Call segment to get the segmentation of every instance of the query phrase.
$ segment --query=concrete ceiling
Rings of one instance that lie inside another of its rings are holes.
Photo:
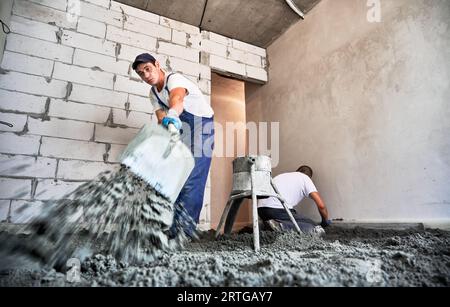
[[[210,31],[264,48],[268,47],[271,43],[288,29],[293,24],[299,21],[300,17],[292,10],[284,0],[117,0],[119,2],[157,14],[166,17],[193,25],[199,27],[203,30]],[[320,0],[292,0],[304,13],[308,13]]]

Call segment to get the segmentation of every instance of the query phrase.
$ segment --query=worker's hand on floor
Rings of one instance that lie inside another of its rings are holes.
[[[163,126],[167,128],[169,124],[173,124],[177,130],[180,130],[182,126],[182,123],[178,116],[177,112],[175,110],[171,109],[170,109],[167,114],[167,116],[163,118],[162,123]]]
[[[325,228],[331,225],[332,223],[332,221],[331,220],[327,220],[323,219],[320,225],[324,228]]]

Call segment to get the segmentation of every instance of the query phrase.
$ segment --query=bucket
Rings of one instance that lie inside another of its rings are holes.
[[[277,195],[271,184],[271,157],[260,155],[262,156],[249,156],[236,158],[233,162],[233,183],[231,195],[235,195],[250,191],[250,196],[247,198],[251,198],[252,186],[252,178],[251,173],[252,165],[254,165],[254,173],[253,192],[260,198],[264,198]]]

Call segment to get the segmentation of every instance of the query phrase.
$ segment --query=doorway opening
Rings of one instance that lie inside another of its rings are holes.
[[[246,113],[245,86],[247,82],[223,76],[216,73],[212,73],[211,92],[211,105],[215,113],[215,152],[212,160],[211,169],[211,191],[210,224],[212,229],[217,229],[222,214],[232,189],[232,181],[233,173],[232,162],[236,157],[246,155],[248,150],[247,146]],[[241,206],[232,230],[237,230],[249,225],[251,222],[251,209],[246,200]],[[233,130],[232,136],[228,131]]]

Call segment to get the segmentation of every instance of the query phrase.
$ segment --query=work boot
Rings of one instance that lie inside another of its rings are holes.
[[[272,231],[276,231],[280,232],[284,230],[283,229],[282,223],[279,222],[275,220],[266,220],[268,221],[264,221],[265,228],[268,230]]]

